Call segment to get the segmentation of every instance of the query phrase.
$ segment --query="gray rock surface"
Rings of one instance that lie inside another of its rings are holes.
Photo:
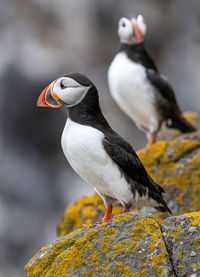
[[[197,274],[193,276],[200,276],[200,217],[200,213],[193,213],[191,214],[186,214],[189,216],[181,216],[173,217],[169,218],[163,222],[162,227],[163,236],[166,243],[167,249],[171,258],[172,263],[177,276],[192,276],[192,274]]]
[[[138,277],[147,276],[171,277],[178,276],[182,277],[199,276],[200,263],[199,219],[200,221],[200,212],[179,216],[167,218],[161,226],[153,216],[140,213],[128,213],[124,215],[119,215],[104,224],[95,226],[89,225],[75,231],[64,237],[59,238],[55,240],[48,246],[40,250],[30,261],[25,267],[26,277],[53,276],[132,276]]]

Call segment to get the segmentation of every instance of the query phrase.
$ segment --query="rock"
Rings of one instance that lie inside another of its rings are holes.
[[[173,213],[177,215],[187,212],[193,212],[200,211],[200,138],[200,134],[196,133],[190,133],[192,134],[183,135],[171,141],[161,141],[156,143],[148,149],[144,151],[140,154],[140,158],[151,177],[162,186],[163,186],[166,192],[166,200]]]
[[[171,217],[164,221],[161,227],[163,232],[163,236],[175,271],[177,276],[190,276],[196,273],[195,277],[196,276],[200,276],[200,211],[195,213],[186,214],[183,216]]]
[[[133,276],[137,277],[148,276],[152,277],[157,276],[161,277],[168,276],[191,276],[191,274],[198,274],[200,271],[200,242],[199,238],[200,230],[200,212],[185,215],[172,217],[165,220],[161,226],[153,216],[139,213],[128,213],[124,215],[117,215],[111,220],[101,225],[90,225],[77,230],[65,237],[60,237],[55,240],[48,246],[41,249],[30,261],[25,267],[26,277],[65,276]]]
[[[200,136],[197,132],[192,134],[183,135],[171,141],[160,141],[156,143],[148,149],[140,153],[140,158],[148,172],[166,191],[165,197],[168,204],[174,215],[179,215],[188,212],[193,212],[200,211]],[[66,209],[57,227],[57,232],[58,236],[62,236],[86,223],[94,223],[98,221],[103,217],[105,208],[102,201],[99,196],[95,194],[94,196],[84,197],[69,205]],[[122,210],[120,205],[113,210],[114,215]],[[158,219],[163,219],[168,215],[166,214],[157,214]]]
[[[58,238],[48,246],[44,248],[30,261],[26,267],[26,276],[116,276],[123,276],[125,271],[127,276],[139,276],[144,272],[149,276],[155,276],[164,273],[159,276],[174,276],[173,271],[163,238],[159,224],[152,216],[144,216],[134,213],[132,214],[120,215],[116,216],[113,220],[98,226],[94,226],[84,227],[65,237]]]

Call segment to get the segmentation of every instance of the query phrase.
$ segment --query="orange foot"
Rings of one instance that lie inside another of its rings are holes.
[[[99,225],[105,222],[111,218],[112,210],[112,205],[108,206],[106,206],[106,211],[104,216],[101,222],[98,222],[97,225]]]
[[[145,147],[146,148],[143,148],[137,151],[136,153],[139,154],[144,150],[148,148],[155,143],[156,138],[157,134],[158,133],[153,133],[147,143]]]
[[[123,213],[126,213],[130,211],[130,209],[123,208]]]

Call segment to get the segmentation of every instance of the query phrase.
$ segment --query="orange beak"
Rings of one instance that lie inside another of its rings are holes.
[[[53,87],[53,83],[52,83],[49,85],[43,90],[38,99],[37,104],[38,107],[48,107],[57,108],[61,106],[61,105],[58,100],[57,98],[56,100],[54,96],[53,98],[52,91]]]
[[[135,32],[137,39],[138,42],[141,42],[142,40],[142,36],[137,24],[135,20],[133,20],[133,24],[134,26]]]

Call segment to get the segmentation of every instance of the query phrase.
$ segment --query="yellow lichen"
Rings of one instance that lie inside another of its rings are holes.
[[[200,236],[198,236],[200,235],[196,236],[194,242],[193,243],[197,248],[200,253]]]
[[[191,266],[192,267],[194,271],[196,271],[200,270],[200,261],[197,261],[196,263]]]
[[[182,253],[178,253],[178,258],[181,259],[182,259],[183,256]]]
[[[177,226],[179,227],[175,227],[172,231],[173,235],[172,242],[174,242],[178,236],[181,229],[181,226]]]
[[[148,149],[143,151],[140,155],[140,157],[146,168],[151,177],[166,189],[164,190],[170,191],[170,197],[176,202],[179,209],[179,214],[200,210],[200,173],[200,140],[196,139],[189,139],[179,137],[170,142],[158,143]],[[189,158],[181,160],[176,162],[176,160],[193,150],[195,150],[194,155]],[[185,197],[188,199],[189,205],[185,205]],[[159,158],[154,158],[157,154]]]
[[[86,217],[92,217],[96,216],[97,212],[94,208],[93,206],[87,206],[83,208],[83,216]]]
[[[183,215],[186,216],[189,218],[190,218],[191,224],[194,225],[200,225],[200,212],[195,212],[191,213],[187,213]]]
[[[198,114],[194,112],[189,111],[185,111],[187,112],[184,112],[184,117],[192,123],[196,123],[198,120]]]

